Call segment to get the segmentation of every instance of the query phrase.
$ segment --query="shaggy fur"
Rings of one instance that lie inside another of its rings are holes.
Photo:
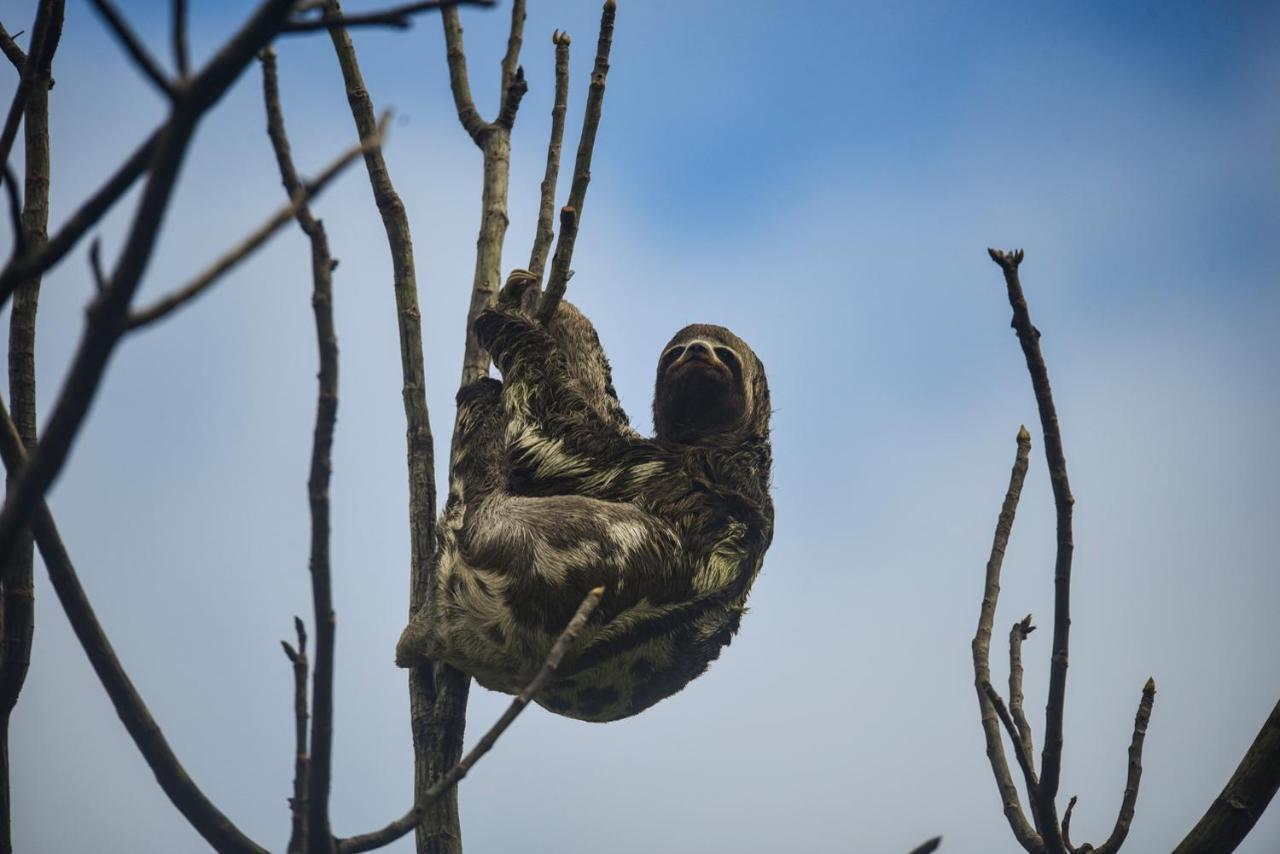
[[[602,584],[606,595],[551,685],[537,700],[551,711],[582,720],[609,721],[632,715],[678,691],[707,668],[738,629],[747,596],[772,537],[773,510],[770,498],[769,394],[762,364],[744,342],[723,326],[687,326],[664,348],[655,388],[655,438],[640,437],[631,427],[614,391],[607,361],[591,322],[567,302],[544,329],[520,307],[526,295],[509,289],[476,323],[476,332],[503,375],[503,381],[481,379],[458,394],[460,428],[448,502],[438,526],[440,548],[431,594],[404,632],[396,651],[401,667],[445,660],[492,689],[515,694],[530,681],[587,591]]]

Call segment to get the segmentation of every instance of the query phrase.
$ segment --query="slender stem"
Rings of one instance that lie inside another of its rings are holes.
[[[541,186],[540,204],[534,243],[530,259],[529,270],[540,283],[555,232],[552,223],[555,207],[555,194],[561,156],[568,93],[570,36],[557,30],[553,35],[552,40],[555,47],[555,92],[552,113],[552,124],[544,176]]]
[[[18,126],[24,114],[27,101],[37,70],[44,62],[45,49],[54,26],[55,7],[61,10],[62,4],[53,0],[41,0],[37,8],[27,55],[27,61],[23,63],[18,84],[10,104],[0,136],[0,164],[7,164],[12,147],[16,138]],[[59,15],[58,28],[60,33],[61,21]],[[2,179],[9,183],[9,175]]]
[[[1043,843],[1042,838],[1028,822],[1021,808],[1016,788],[1011,777],[1000,733],[1000,724],[996,707],[986,689],[990,684],[989,658],[992,629],[999,593],[1000,573],[1027,470],[1030,450],[1030,434],[1021,426],[1017,436],[1017,449],[1008,487],[996,527],[984,582],[984,591],[976,633],[971,645],[975,676],[975,684],[988,757],[1007,820],[1016,839],[1029,852],[1039,852]]]
[[[1113,831],[1105,842],[1096,848],[1095,854],[1117,854],[1126,838],[1133,818],[1142,772],[1141,760],[1144,741],[1153,705],[1156,690],[1154,680],[1149,678],[1145,684],[1135,718],[1134,729],[1128,753],[1128,765],[1126,783],[1121,806]]]
[[[282,30],[283,35],[318,31],[324,29],[331,30],[336,27],[384,26],[401,29],[409,28],[412,24],[412,16],[422,12],[438,10],[445,6],[456,5],[492,6],[496,0],[420,0],[379,11],[350,15],[334,16],[326,13],[322,17],[312,20],[299,19],[290,21]]]
[[[1016,761],[1023,774],[1033,821],[1037,828],[1041,827],[1035,800],[1038,784],[1031,756],[1024,747],[1015,724],[1001,697],[992,685],[988,682],[983,687],[991,703],[1013,746]]]
[[[1006,253],[993,249],[988,252],[1003,271],[1013,315],[1012,325],[1017,334],[1030,374],[1044,434],[1046,456],[1056,511],[1057,541],[1054,577],[1055,585],[1054,623],[1045,729],[1045,741],[1042,749],[1039,800],[1039,813],[1044,823],[1045,843],[1052,853],[1062,849],[1055,802],[1059,786],[1063,745],[1063,720],[1068,662],[1070,619],[1070,580],[1073,551],[1072,508],[1074,501],[1070,489],[1060,428],[1046,367],[1039,345],[1040,333],[1032,323],[1019,280],[1018,267],[1023,258],[1022,250]]]
[[[177,97],[176,89],[157,61],[150,53],[122,15],[109,0],[89,0],[107,24],[139,70],[152,81],[154,85],[170,99]]]
[[[442,10],[441,18],[446,44],[446,57],[449,73],[451,90],[460,122],[477,145],[482,144],[482,136],[490,125],[480,116],[471,93],[461,26],[456,7],[447,7]]]
[[[0,514],[0,563],[7,563],[16,545],[17,537],[42,495],[59,473],[100,384],[108,362],[125,329],[130,303],[148,264],[186,152],[200,117],[222,96],[256,54],[272,38],[292,6],[294,0],[267,0],[192,82],[177,102],[156,146],[149,173],[123,249],[108,287],[94,299],[88,310],[87,324],[41,441],[22,468]]]
[[[0,22],[0,50],[15,68],[21,77],[27,58],[25,52],[19,47],[14,39]]]
[[[171,27],[171,37],[175,66],[180,80],[185,80],[190,74],[187,34],[187,25],[188,15],[187,0],[172,0]]]
[[[0,591],[0,854],[12,852],[11,783],[8,756],[9,719],[24,686],[30,663],[34,623],[33,539],[29,529],[22,530]],[[25,169],[24,204],[18,219],[22,246],[38,249],[47,239],[51,173],[48,100],[52,77],[52,60],[60,40],[64,14],[63,0],[55,0],[49,6],[48,31],[39,66],[31,69],[31,86],[25,106],[24,129]],[[19,438],[26,447],[35,446],[37,427],[35,355],[36,320],[41,281],[38,275],[17,287],[9,323],[8,370],[11,409]]]
[[[150,325],[191,302],[219,281],[224,275],[250,256],[302,210],[310,200],[316,197],[339,175],[360,156],[383,142],[389,125],[390,113],[384,113],[380,120],[378,133],[371,140],[352,145],[312,180],[299,185],[298,194],[237,245],[231,248],[205,270],[186,284],[148,306],[131,312],[127,320],[127,329],[131,331]]]
[[[305,625],[299,617],[294,618],[297,648],[284,641],[280,642],[291,664],[294,682],[295,764],[293,795],[290,800],[291,822],[291,833],[287,848],[288,854],[302,854],[307,848],[308,813],[307,800],[309,765],[308,740],[308,702],[307,698],[308,666]]]
[[[333,314],[332,281],[333,263],[324,226],[303,202],[296,210],[297,222],[310,241],[313,285],[312,299],[319,356],[318,392],[308,491],[311,518],[310,569],[316,637],[307,803],[309,851],[320,852],[332,851],[332,836],[329,826],[329,801],[331,778],[334,689],[334,656],[336,621],[332,598],[330,555],[330,510],[329,491],[332,469],[332,448],[338,404],[338,347]],[[281,110],[275,53],[269,48],[261,52],[268,133],[272,143],[286,195],[295,200],[304,196],[304,188],[294,164]]]
[[[43,497],[37,496],[31,526],[50,580],[74,631],[123,724],[169,799],[203,838],[218,852],[250,852],[265,854],[265,850],[248,838],[208,800],[180,763],[121,664],[92,609]],[[6,408],[0,402],[0,454],[9,472],[20,470],[25,464],[25,449]]]
[[[1009,680],[1010,699],[1009,710],[1017,731],[1017,736],[1034,774],[1034,757],[1032,732],[1023,707],[1023,669],[1021,653],[1021,644],[1035,628],[1029,613],[1024,619],[1012,625],[1009,636],[1010,665]]]
[[[492,747],[511,724],[555,675],[565,655],[599,603],[604,591],[604,587],[597,587],[589,592],[553,645],[543,665],[530,683],[516,696],[503,714],[480,739],[474,747],[420,797],[416,806],[399,819],[374,832],[339,840],[337,847],[339,852],[362,852],[384,846],[406,834],[418,823],[425,808],[453,788]]]
[[[564,293],[571,271],[570,267],[588,185],[591,177],[590,167],[603,105],[616,12],[616,3],[612,0],[606,0],[603,7],[596,54],[583,119],[568,204],[575,214],[574,227],[568,230],[562,228],[556,242],[555,256],[545,295],[538,311],[539,317],[548,319],[552,317]]]
[[[365,160],[376,205],[382,217],[392,259],[403,381],[403,402],[406,422],[411,560],[410,614],[425,601],[435,547],[434,527],[436,502],[433,442],[426,399],[421,328],[411,235],[403,204],[393,186],[381,151],[375,147],[366,154]],[[468,679],[457,671],[443,670],[438,680],[429,668],[412,668],[409,677],[411,723],[415,755],[415,800],[461,753]],[[372,105],[349,34],[342,27],[329,30],[344,78],[348,101],[359,136],[365,141],[375,135]],[[449,797],[429,810],[419,839],[434,832],[460,834],[456,798]],[[325,11],[329,16],[342,14],[337,0],[327,0]]]
[[[117,169],[115,173],[69,217],[52,237],[41,248],[31,248],[28,253],[15,259],[0,270],[0,307],[6,301],[20,283],[43,273],[63,259],[78,241],[134,183],[145,171],[153,156],[157,145],[167,128],[167,123],[154,131]]]

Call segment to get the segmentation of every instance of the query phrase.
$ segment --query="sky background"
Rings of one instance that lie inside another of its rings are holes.
[[[1030,611],[1041,628],[1025,645],[1027,709],[1040,747],[1052,612],[1053,509],[1032,393],[989,245],[1026,248],[1023,279],[1051,373],[1077,502],[1072,641],[1061,800],[1078,793],[1074,839],[1102,842],[1119,808],[1134,710],[1148,675],[1158,683],[1130,852],[1169,851],[1214,799],[1280,694],[1280,452],[1280,98],[1280,7],[1266,3],[688,3],[622,0],[607,96],[569,294],[596,322],[633,422],[648,430],[653,363],[672,331],[691,321],[721,322],[743,335],[767,365],[774,403],[776,536],[739,637],[709,672],[678,695],[628,721],[593,726],[530,709],[461,786],[464,835],[469,852],[902,851],[941,833],[945,852],[1016,851],[985,757],[969,657],[990,541],[1021,422],[1034,434],[1032,464],[1005,566],[992,667],[1003,687],[1007,626]],[[316,363],[306,239],[292,226],[196,305],[122,344],[50,501],[74,561],[116,650],[194,780],[248,835],[276,851],[287,839],[292,756],[291,677],[278,643],[309,610],[306,491]],[[333,487],[333,564],[338,633],[333,823],[340,836],[378,827],[409,807],[412,768],[405,675],[391,658],[407,613],[408,546],[400,379],[388,251],[363,169],[357,164],[315,204],[340,263],[334,281],[342,366]],[[21,852],[204,851],[203,843],[166,800],[114,714],[38,568],[36,645],[12,734],[14,841]],[[359,31],[355,43],[375,105],[398,110],[386,157],[413,226],[434,431],[449,434],[479,214],[481,157],[453,113],[438,17],[424,16],[410,32]],[[147,302],[191,277],[283,203],[261,109],[260,70],[252,66],[200,127],[140,294]],[[51,93],[55,225],[164,117],[164,105],[83,2],[71,0]],[[506,269],[528,263],[552,102],[553,27],[574,36],[563,201],[594,49],[599,3],[533,1],[522,59],[531,86],[515,125]],[[300,170],[313,174],[355,137],[329,40],[314,34],[278,44],[286,118]],[[42,413],[53,403],[92,292],[84,242],[45,280],[37,345]],[[509,6],[462,11],[473,90],[484,117],[494,117]],[[248,14],[250,3],[195,0],[191,10],[193,60],[202,64]],[[119,5],[157,54],[167,53],[167,4],[140,0]],[[472,688],[469,744],[502,712],[507,698]],[[108,262],[118,255],[136,190],[97,229]],[[1273,805],[1240,852],[1280,851],[1280,810]],[[33,1],[6,0],[0,18],[10,31],[30,28]],[[0,97],[7,103],[17,75],[0,73]]]

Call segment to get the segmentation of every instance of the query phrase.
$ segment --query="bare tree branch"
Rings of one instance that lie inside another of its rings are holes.
[[[154,85],[171,100],[178,96],[173,83],[128,24],[122,15],[109,0],[89,0],[104,20],[140,71],[151,80]]]
[[[333,314],[332,273],[334,267],[324,227],[304,202],[297,207],[296,218],[311,245],[314,314],[319,355],[318,392],[308,491],[311,519],[310,568],[316,636],[307,799],[309,850],[332,850],[329,816],[333,723],[334,656],[336,621],[332,598],[330,562],[330,505],[328,492],[332,474],[332,447],[338,403],[338,347]],[[281,109],[275,53],[268,47],[261,55],[268,132],[276,157],[284,188],[289,198],[304,198],[305,190],[294,165]]]
[[[430,563],[435,552],[435,515],[434,448],[426,399],[421,326],[411,235],[405,209],[393,186],[381,151],[375,147],[366,154],[365,160],[374,198],[386,231],[392,261],[402,369],[409,485],[410,569],[411,580],[410,613],[415,613],[425,599],[430,579]],[[430,786],[461,754],[468,681],[465,675],[444,667],[437,676],[428,666],[410,670],[409,683],[411,719],[415,756],[415,803]],[[341,68],[350,109],[361,140],[374,136],[373,109],[349,34],[341,27],[329,30]],[[446,798],[426,812],[427,822],[445,832],[459,830],[456,798]],[[342,15],[337,0],[327,0],[326,15]]]
[[[942,837],[938,836],[926,841],[916,848],[911,851],[910,854],[931,854],[939,848],[941,844]]]
[[[570,268],[578,227],[581,223],[583,206],[590,177],[591,162],[603,105],[616,12],[616,0],[606,0],[603,6],[595,60],[588,92],[568,203],[575,216],[573,228],[568,230],[562,227],[556,242],[555,257],[544,297],[538,312],[539,317],[548,319],[553,316],[571,274]]]
[[[1280,702],[1277,703],[1224,788],[1203,816],[1175,849],[1173,854],[1230,854],[1253,828],[1280,787]]]
[[[1024,619],[1012,625],[1009,637],[1010,661],[1009,683],[1010,697],[1009,710],[1024,752],[1034,775],[1034,758],[1032,732],[1023,710],[1023,669],[1021,655],[1021,644],[1035,628],[1029,613]]]
[[[1075,852],[1076,848],[1071,841],[1070,834],[1070,824],[1078,798],[1073,795],[1070,799],[1062,820],[1062,837],[1065,848],[1069,852]]]
[[[174,60],[179,80],[184,80],[188,77],[190,72],[187,36],[187,23],[188,17],[187,0],[172,0],[171,7],[171,35]]]
[[[26,54],[17,44],[14,36],[10,35],[1,23],[0,26],[0,50],[13,65],[21,76],[26,60]]]
[[[185,285],[147,307],[131,312],[127,321],[127,330],[132,331],[156,322],[200,296],[232,269],[263,245],[302,210],[311,199],[316,197],[359,156],[381,145],[390,126],[390,113],[385,111],[379,121],[377,132],[370,140],[352,145],[311,181],[300,184],[298,194],[237,245],[231,248],[209,267]]]
[[[56,29],[60,34],[63,3],[56,0],[40,0],[37,8],[27,55],[28,59],[22,66],[18,85],[15,91],[0,134],[0,164],[7,164],[20,122],[25,111],[28,96],[38,69],[44,65],[47,45],[51,33]],[[4,180],[9,182],[10,176],[6,173]]]
[[[1021,426],[1017,436],[1017,449],[1008,488],[997,523],[987,566],[978,626],[971,645],[975,675],[975,683],[988,757],[1010,828],[1018,842],[1029,852],[1038,852],[1044,841],[1028,822],[1020,806],[1016,788],[1011,778],[1001,738],[997,710],[986,687],[990,685],[989,659],[991,634],[999,593],[1000,573],[1027,469],[1030,449],[1030,434]]]
[[[291,8],[293,0],[266,0],[174,103],[173,110],[154,152],[148,177],[110,284],[90,305],[86,327],[40,444],[34,449],[16,478],[0,516],[0,562],[7,563],[16,545],[19,534],[44,493],[60,471],[99,386],[108,361],[125,328],[130,303],[148,263],[184,157],[199,119],[226,91],[257,52],[270,41]]]
[[[1095,854],[1116,854],[1120,849],[1128,833],[1133,816],[1142,772],[1141,760],[1144,740],[1152,710],[1156,688],[1153,678],[1149,678],[1144,686],[1138,709],[1135,716],[1134,729],[1128,755],[1128,766],[1126,784],[1119,813],[1113,831],[1105,842],[1096,848]]]
[[[525,15],[525,0],[514,0],[508,50],[502,60],[503,78],[499,113],[494,122],[487,122],[480,116],[471,95],[461,28],[456,8],[445,9],[442,17],[451,87],[460,122],[483,153],[482,211],[471,296],[466,322],[461,384],[465,385],[487,375],[490,359],[475,337],[473,326],[478,315],[494,302],[502,277],[502,251],[508,222],[508,197],[510,154],[510,133],[520,101],[527,89],[527,82],[517,64]]]
[[[1060,850],[1061,842],[1055,802],[1059,784],[1063,743],[1063,719],[1068,661],[1070,617],[1070,579],[1073,550],[1072,521],[1073,498],[1070,491],[1059,423],[1046,368],[1039,344],[1040,333],[1032,324],[1018,276],[1018,267],[1023,258],[1022,250],[1007,253],[992,249],[988,252],[1003,272],[1013,313],[1012,323],[1022,348],[1030,375],[1044,433],[1046,457],[1056,509],[1057,533],[1054,621],[1044,744],[1042,751],[1038,804],[1046,846],[1052,851]]]
[[[555,47],[555,92],[552,113],[552,126],[548,148],[545,172],[541,187],[540,205],[534,242],[528,269],[540,283],[555,232],[552,223],[555,207],[555,194],[558,177],[567,104],[570,36],[556,29],[551,39]]]
[[[400,29],[406,29],[412,26],[412,16],[421,12],[438,10],[447,6],[462,5],[493,6],[496,0],[421,0],[380,11],[351,15],[332,15],[327,13],[313,20],[301,19],[292,20],[282,29],[282,34],[288,34],[312,32],[324,29],[331,30],[336,27],[385,26]]]
[[[486,754],[510,725],[555,675],[565,655],[597,606],[604,592],[604,587],[597,587],[588,593],[567,625],[553,645],[543,665],[532,681],[513,700],[505,712],[481,738],[467,755],[460,760],[422,795],[416,806],[403,816],[380,830],[358,836],[338,840],[338,851],[347,854],[372,850],[389,844],[410,831],[419,821],[424,809],[463,779],[474,764]]]
[[[20,531],[18,542],[0,589],[0,853],[12,852],[11,783],[8,746],[11,715],[22,692],[29,669],[34,631],[33,539],[29,528]],[[14,212],[16,229],[15,254],[40,246],[47,240],[51,174],[49,127],[49,91],[52,81],[52,60],[60,42],[64,13],[63,0],[50,3],[45,46],[38,65],[30,67],[30,87],[24,109],[24,203],[20,213]],[[35,354],[36,319],[41,282],[37,275],[20,285],[15,293],[9,324],[8,369],[10,399],[16,431],[24,446],[34,446],[37,438],[37,411]],[[10,174],[5,183],[16,197],[16,179]]]
[[[0,307],[6,301],[20,283],[43,273],[63,259],[79,240],[133,184],[146,169],[160,140],[167,128],[167,123],[155,131],[126,159],[111,177],[71,215],[57,232],[41,247],[32,249],[29,253],[8,263],[0,273]]]
[[[307,798],[309,762],[308,745],[308,703],[307,698],[308,666],[305,625],[300,618],[295,617],[294,622],[297,641],[297,648],[284,641],[280,642],[291,663],[294,681],[295,767],[292,797],[289,802],[291,815],[291,832],[287,848],[288,854],[301,854],[307,849]]]
[[[478,146],[482,144],[482,136],[488,125],[480,115],[474,102],[470,88],[465,51],[462,40],[462,27],[455,7],[447,7],[442,10],[441,18],[446,44],[446,56],[450,79],[450,85],[459,119],[464,128]]]
[[[566,292],[567,285],[574,272],[570,268],[572,248],[576,239],[578,219],[575,209],[571,206],[566,206],[560,210],[560,229],[546,289],[538,306],[536,316],[543,325],[549,324]]]
[[[1025,750],[1014,722],[1002,699],[989,681],[982,686],[996,712],[998,718],[1008,735],[1013,746],[1016,761],[1023,775],[1033,822],[1038,829],[1040,826],[1040,821],[1037,813],[1035,799],[1038,783],[1030,754]]]
[[[21,218],[23,204],[19,194],[17,176],[11,166],[7,162],[2,164],[2,168],[8,211],[14,245],[14,255],[19,256],[26,252],[26,239],[22,225]]]
[[[208,800],[179,762],[115,654],[90,605],[43,497],[37,496],[31,520],[31,527],[52,584],[73,629],[122,722],[165,793],[187,820],[214,849],[221,852],[249,852],[265,854],[265,850],[248,838]],[[25,450],[7,410],[0,401],[0,454],[9,473],[21,470],[25,462]]]

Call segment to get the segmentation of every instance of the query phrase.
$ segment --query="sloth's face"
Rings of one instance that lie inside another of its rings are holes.
[[[660,436],[677,441],[688,442],[707,435],[729,431],[741,426],[747,415],[749,404],[744,368],[744,356],[725,343],[710,336],[699,336],[675,341],[662,355],[659,362],[655,406],[655,428]]]

